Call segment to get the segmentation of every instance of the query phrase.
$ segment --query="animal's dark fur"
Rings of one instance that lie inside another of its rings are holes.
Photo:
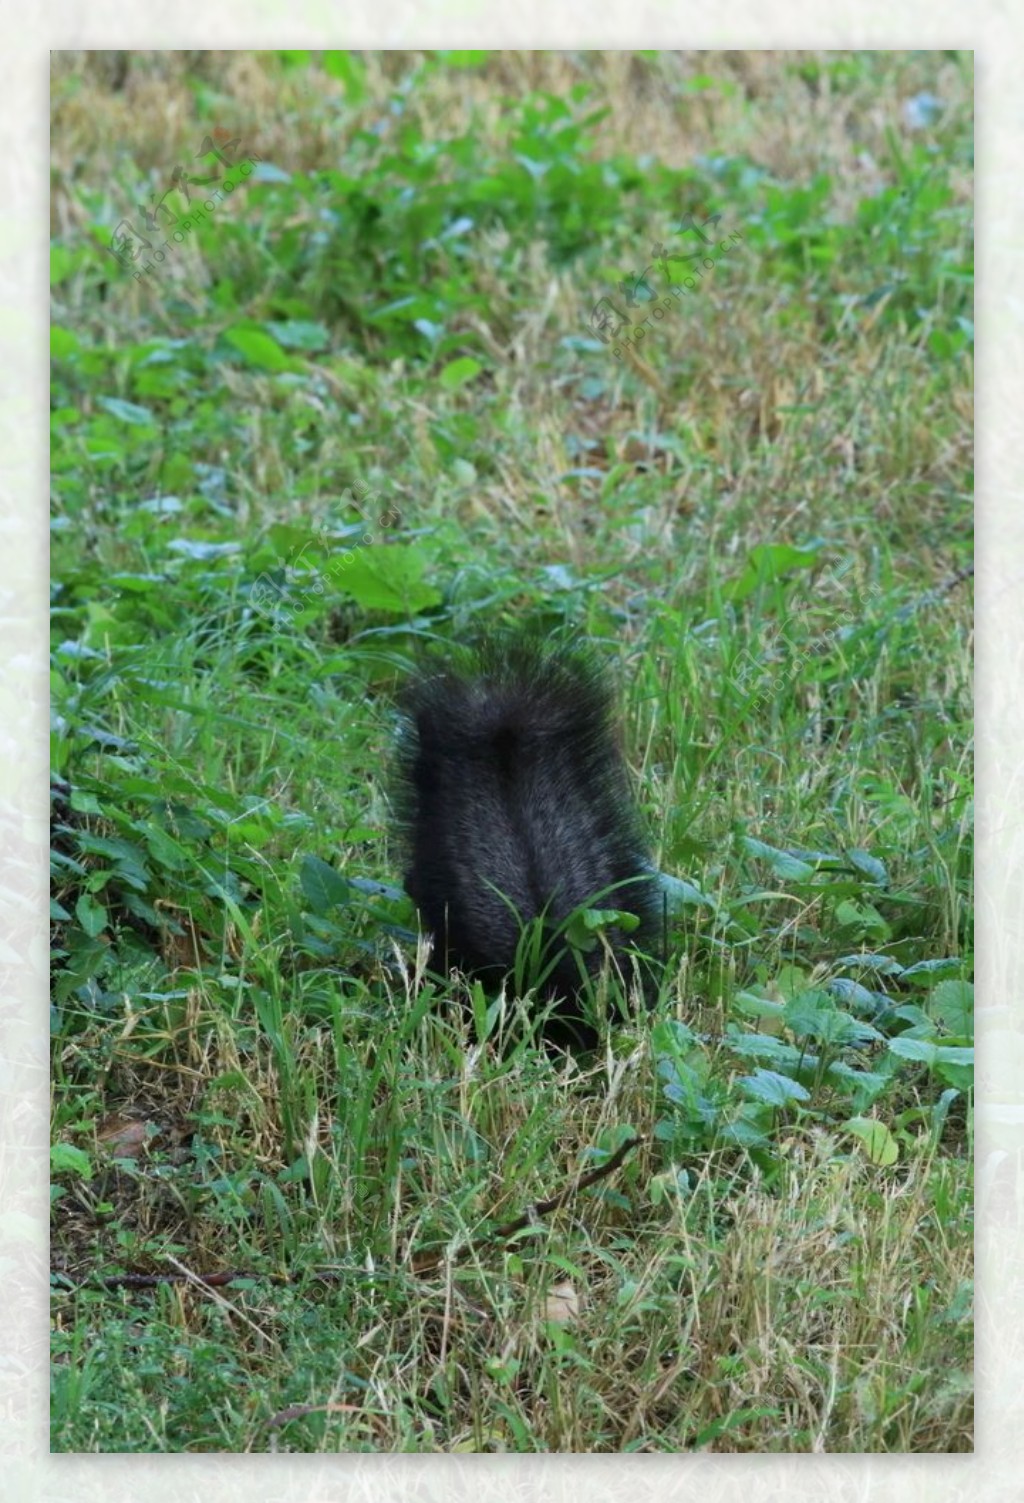
[[[547,934],[581,906],[630,911],[642,920],[629,942],[649,952],[657,947],[661,907],[614,728],[612,692],[590,653],[580,647],[554,645],[530,631],[492,635],[476,651],[421,670],[407,687],[403,700],[406,722],[400,754],[398,813],[407,844],[406,888],[435,940],[435,964],[497,981],[514,970],[524,924],[542,917]],[[552,961],[540,994],[562,1001],[547,1034],[552,1041],[592,1045],[596,1035],[581,1022],[578,997],[584,983],[578,955],[560,935],[545,949],[542,968]],[[621,933],[610,936],[625,979],[632,977]],[[591,976],[599,969],[605,949],[598,944],[583,960]]]

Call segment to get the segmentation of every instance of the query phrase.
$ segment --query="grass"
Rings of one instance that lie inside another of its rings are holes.
[[[971,195],[970,59],[959,53],[428,54],[55,54],[53,85],[53,1449],[61,1451],[963,1451],[972,1448]],[[396,688],[421,644],[525,613],[587,635],[619,676],[625,744],[671,909],[671,959],[653,1015],[638,1019],[612,987],[595,1056],[549,1057],[531,1035],[528,1004],[434,975],[401,885],[388,811]],[[190,217],[176,166],[238,184],[174,243],[170,216]],[[164,198],[165,260],[134,206]]]

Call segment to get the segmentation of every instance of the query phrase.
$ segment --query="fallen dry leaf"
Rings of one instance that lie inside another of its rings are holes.
[[[579,1298],[572,1284],[568,1280],[550,1287],[545,1300],[545,1319],[561,1325],[570,1323],[578,1318],[580,1306]]]
[[[97,1129],[97,1141],[115,1157],[134,1159],[138,1157],[146,1148],[153,1134],[150,1130],[151,1124],[143,1120],[113,1117],[105,1120]]]

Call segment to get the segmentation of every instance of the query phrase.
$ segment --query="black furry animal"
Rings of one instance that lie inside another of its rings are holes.
[[[519,992],[535,985],[542,1000],[558,1000],[545,1028],[546,1040],[557,1046],[594,1047],[598,1035],[581,1014],[580,1003],[610,947],[574,928],[573,939],[589,940],[589,950],[569,942],[565,922],[580,908],[614,909],[634,914],[640,923],[628,938],[619,930],[603,931],[627,984],[633,977],[627,942],[650,956],[659,950],[661,903],[615,731],[611,690],[592,654],[580,646],[520,630],[493,634],[473,650],[422,667],[405,688],[396,804],[408,862],[405,885],[435,943],[434,963],[497,983],[510,974]]]

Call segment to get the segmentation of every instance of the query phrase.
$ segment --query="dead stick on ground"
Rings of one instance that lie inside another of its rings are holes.
[[[454,1255],[451,1261],[458,1261],[465,1257],[473,1246],[489,1246],[506,1240],[545,1215],[559,1208],[578,1193],[608,1176],[621,1166],[627,1155],[645,1140],[639,1137],[626,1140],[602,1165],[564,1186],[562,1190],[548,1199],[533,1203],[528,1210],[511,1222],[497,1228],[485,1238],[481,1244],[467,1244]],[[413,1256],[411,1264],[414,1273],[418,1275],[433,1271],[446,1260],[445,1253],[421,1253]]]

